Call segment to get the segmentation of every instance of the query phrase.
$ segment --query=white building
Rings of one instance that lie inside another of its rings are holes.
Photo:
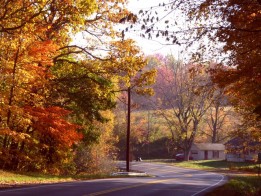
[[[224,144],[216,143],[193,143],[192,146],[190,153],[190,157],[191,155],[193,158],[193,160],[225,160],[225,146]]]

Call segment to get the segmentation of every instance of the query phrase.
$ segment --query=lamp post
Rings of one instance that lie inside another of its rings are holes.
[[[128,166],[130,166],[129,162],[130,164],[130,123],[131,117],[130,119],[131,110],[130,112],[131,108],[131,89],[129,86],[127,91],[128,93],[128,104],[127,119],[127,130],[126,151],[126,171],[128,172],[130,171],[130,167]]]

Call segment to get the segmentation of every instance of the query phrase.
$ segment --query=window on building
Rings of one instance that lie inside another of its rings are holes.
[[[219,151],[213,151],[213,159],[218,159],[219,157]]]
[[[198,154],[198,151],[193,150],[192,149],[191,154]]]

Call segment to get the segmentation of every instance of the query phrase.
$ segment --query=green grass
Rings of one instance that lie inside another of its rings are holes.
[[[253,172],[257,173],[258,172],[259,164],[255,163],[239,162],[229,162],[222,160],[208,160],[190,161],[186,161],[180,162],[176,161],[173,159],[155,159],[151,160],[144,160],[148,162],[162,163],[169,164],[180,167],[190,168],[194,169],[213,170],[218,170],[225,171],[232,170],[236,171]]]
[[[84,180],[91,179],[106,178],[110,176],[106,174],[97,174],[95,175],[91,174],[87,175],[81,174],[83,175],[65,176],[60,176],[43,174],[35,173],[22,173],[12,172],[0,170],[0,187],[19,185],[30,184],[34,184],[53,183],[66,182],[78,180]]]
[[[255,176],[250,176],[244,177],[241,176],[237,177],[233,177],[233,178],[229,180],[229,182],[222,186],[214,190],[207,194],[205,195],[210,196],[228,195],[231,196],[254,196],[261,195],[261,177]]]
[[[72,181],[73,179],[74,178],[68,177],[64,177],[48,175],[32,173],[23,173],[11,172],[0,170],[0,184],[20,184],[39,183],[48,183],[59,182]]]
[[[201,160],[199,161],[195,161],[181,162],[177,162],[173,163],[173,165],[181,167],[192,168],[197,169],[216,170],[234,170],[248,172],[253,172],[257,173],[259,165],[254,163],[235,162],[231,162],[215,160]]]
[[[147,159],[149,160],[144,160],[142,161],[157,163],[172,163],[176,161],[173,159]]]

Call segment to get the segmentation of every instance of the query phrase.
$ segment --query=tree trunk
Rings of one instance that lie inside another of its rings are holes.
[[[187,149],[185,150],[184,151],[184,161],[189,161],[189,151],[191,150]]]

